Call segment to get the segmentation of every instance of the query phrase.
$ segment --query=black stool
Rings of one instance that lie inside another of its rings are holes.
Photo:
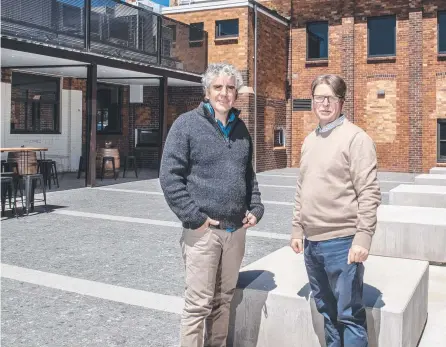
[[[132,155],[126,155],[128,156],[124,156],[124,165],[123,178],[125,178],[126,170],[132,168],[134,170],[136,178],[138,178],[137,169],[137,161],[136,156]],[[131,163],[131,167],[130,166]]]
[[[35,188],[35,184],[37,180],[40,181],[40,184],[42,188],[44,200],[38,200],[44,202],[44,208],[45,212],[47,212],[46,207],[46,192],[44,178],[42,174],[32,174],[30,175],[25,175],[24,174],[23,179],[25,183],[26,208],[26,212],[28,216],[29,214],[30,206],[31,204],[31,209],[34,210],[34,204],[36,200],[34,198]]]
[[[11,176],[2,176],[1,179],[1,216],[3,217],[5,212],[6,196],[8,193],[9,195],[9,206],[11,209],[11,198],[13,202],[13,211],[15,215],[16,218],[18,218],[17,208],[16,201],[16,190],[14,186],[14,178]]]
[[[49,159],[47,160],[38,160],[38,173],[42,173],[45,185],[46,186],[48,186],[48,189],[51,189],[51,179],[53,179],[53,183],[59,188],[59,185],[57,172],[56,163],[54,160]]]
[[[82,156],[80,156],[78,170],[77,179],[79,179],[81,175],[81,172],[85,172],[86,167],[85,169],[84,157]]]
[[[18,163],[16,162],[7,162],[6,160],[2,160],[1,163],[1,172],[13,172],[18,173]]]
[[[110,156],[104,156],[102,160],[101,177],[101,181],[102,181],[104,176],[105,170],[105,166],[106,162],[112,161],[113,173],[114,179],[116,180],[117,176],[116,178],[115,162],[115,158]]]

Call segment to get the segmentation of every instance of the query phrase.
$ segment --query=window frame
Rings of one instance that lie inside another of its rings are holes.
[[[440,41],[441,43],[440,36],[440,15],[443,15],[444,17],[444,21],[443,25],[446,26],[446,10],[442,10],[437,12],[437,50],[438,54],[445,55],[446,55],[446,48],[442,52],[440,49]],[[446,40],[446,37],[444,37],[444,40]],[[446,27],[445,30],[446,32]]]
[[[60,77],[38,74],[19,72],[13,71],[11,78],[11,92],[13,92],[14,80],[14,75],[26,75],[49,80],[54,80],[56,87],[55,102],[41,102],[40,99],[38,103],[39,105],[38,114],[35,118],[31,115],[32,118],[31,123],[32,129],[28,130],[28,104],[31,103],[31,108],[34,103],[32,99],[20,97],[15,98],[12,94],[11,97],[11,117],[9,129],[11,134],[61,134],[61,89],[62,85]],[[25,108],[25,129],[12,129],[12,112],[13,102],[23,103]],[[53,130],[41,130],[40,117],[42,105],[52,105],[53,109]]]
[[[107,131],[103,130],[104,128],[104,121],[103,117],[99,113],[100,109],[97,107],[96,124],[96,135],[123,135],[123,117],[122,113],[124,108],[124,86],[104,83],[98,83],[98,92],[99,90],[99,86],[105,86],[108,88],[117,88],[118,94],[118,106],[119,104],[118,116],[119,130],[115,131]],[[100,120],[102,126],[102,130],[97,130],[97,126]],[[100,104],[97,102],[98,106]],[[98,102],[98,97],[97,100]]]
[[[329,56],[329,22],[327,21],[310,21],[312,22],[307,22],[305,27],[306,29],[306,61],[327,61]],[[310,58],[309,55],[309,26],[313,24],[320,24],[322,23],[327,24],[327,41],[326,45],[327,55],[326,57]]]
[[[189,24],[189,42],[203,42],[205,37],[204,30],[204,22],[195,22],[197,23],[193,23]],[[193,40],[191,38],[191,31],[192,29],[196,29],[196,26],[201,26],[201,28],[197,28],[201,31],[202,35],[203,36],[199,39]]]
[[[239,18],[231,18],[233,19],[217,20],[215,22],[215,39],[234,39],[238,38],[240,33]],[[231,35],[223,35],[219,34],[220,29],[219,28],[219,24],[226,22],[232,22],[230,21],[235,21],[237,25],[237,34]]]
[[[375,16],[367,17],[367,57],[370,58],[376,58],[385,57],[389,58],[396,57],[397,47],[397,39],[396,35],[397,27],[397,20],[396,15],[384,15],[382,16]],[[394,19],[395,23],[394,30],[393,29],[394,43],[394,53],[390,54],[370,54],[370,36],[371,38],[370,32],[369,21],[371,20],[378,19],[382,19],[385,18],[390,18]]]
[[[176,43],[177,25],[173,24],[166,25],[166,27],[170,29],[171,29],[173,34],[172,35],[172,43]]]
[[[275,128],[274,130],[273,143],[273,147],[276,148],[284,148],[286,145],[286,141],[285,132],[283,128]],[[280,132],[280,137],[282,141],[278,141],[283,143],[279,144],[276,144],[276,132]]]
[[[446,127],[446,119],[437,119],[437,140],[436,138],[437,146],[437,162],[440,163],[445,163],[446,161],[446,154],[445,156],[441,156],[440,150],[440,146],[441,142],[445,142],[446,144],[446,138],[442,140],[441,138],[441,134],[440,129],[441,124],[443,124],[444,127]]]

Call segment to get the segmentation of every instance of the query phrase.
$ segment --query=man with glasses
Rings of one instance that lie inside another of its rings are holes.
[[[362,129],[348,121],[342,112],[346,91],[346,85],[343,79],[335,75],[321,75],[314,80],[311,87],[312,95],[312,108],[319,121],[318,127],[305,138],[301,151],[300,172],[297,185],[292,223],[291,247],[297,253],[303,253],[310,284],[318,311],[324,316],[325,336],[327,347],[366,347],[368,343],[365,308],[362,301],[364,268],[363,263],[367,258],[377,222],[377,209],[381,201],[381,197],[377,174],[377,161],[375,145],[372,140]]]
[[[166,140],[160,171],[160,181],[167,203],[183,224],[183,233],[180,241],[185,265],[185,304],[181,320],[181,347],[225,347],[228,332],[230,303],[234,293],[245,248],[246,229],[256,225],[262,217],[264,211],[256,178],[252,165],[252,156],[253,150],[251,138],[246,126],[239,116],[240,112],[233,107],[243,83],[241,74],[231,64],[210,64],[202,79],[206,99],[195,109],[180,116],[173,124]]]

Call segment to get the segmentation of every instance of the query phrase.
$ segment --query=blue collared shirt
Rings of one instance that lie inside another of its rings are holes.
[[[210,103],[205,103],[204,105],[212,116],[214,116],[214,118],[216,122],[221,130],[225,138],[228,139],[231,130],[233,125],[236,118],[235,114],[232,112],[229,114],[226,126],[219,120],[215,118],[215,113]]]
[[[344,123],[345,117],[346,116],[342,114],[340,117],[322,127],[319,124],[316,129],[317,133],[324,133],[329,131]]]

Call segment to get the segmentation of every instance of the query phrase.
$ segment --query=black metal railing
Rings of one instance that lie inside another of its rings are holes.
[[[203,43],[191,45],[189,41],[189,35],[190,27],[183,23],[175,21],[145,9],[134,6],[118,0],[2,0],[1,13],[1,35],[67,48],[84,51],[89,51],[107,56],[144,63],[157,64],[174,69],[197,73],[202,73],[206,69],[207,59],[207,34],[203,32]]]

